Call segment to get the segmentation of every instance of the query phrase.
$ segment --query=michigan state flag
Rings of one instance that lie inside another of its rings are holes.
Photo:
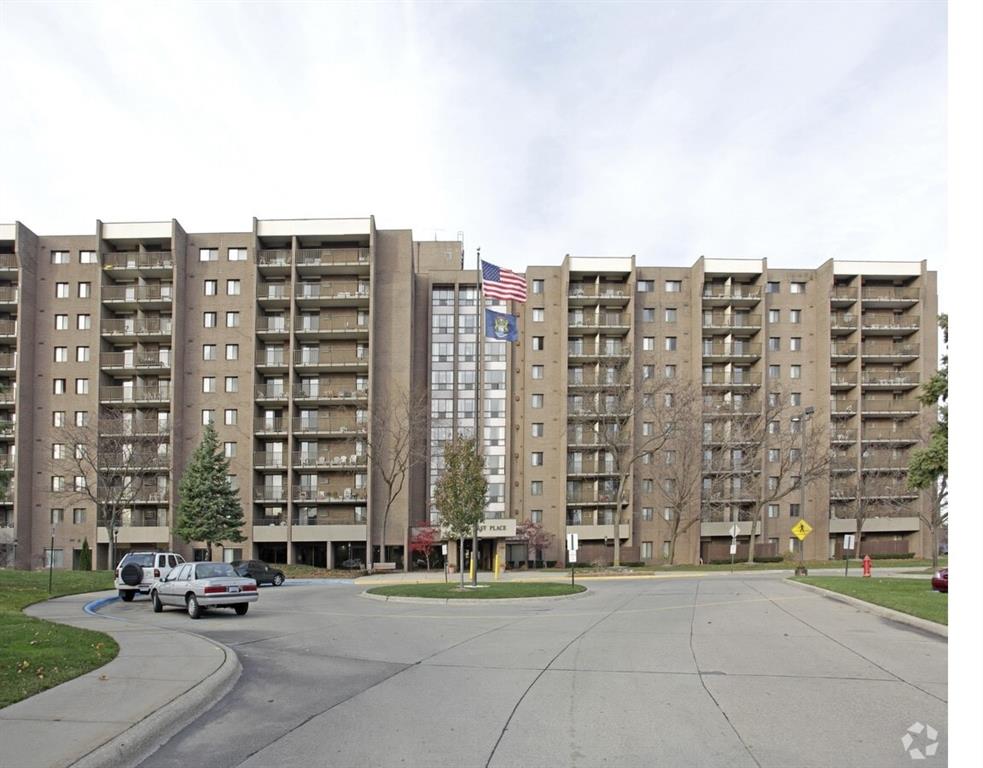
[[[485,333],[486,337],[496,340],[513,342],[518,340],[518,336],[517,317],[513,315],[500,313],[493,311],[489,309],[485,309]]]

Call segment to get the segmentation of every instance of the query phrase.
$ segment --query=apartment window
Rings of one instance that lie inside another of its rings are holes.
[[[532,336],[532,349],[536,351],[544,351],[544,336]]]
[[[66,314],[56,314],[54,319],[55,321],[55,330],[68,330],[69,324],[69,316]]]
[[[801,433],[801,425],[802,423],[800,417],[793,417],[790,421],[790,433]]]
[[[239,391],[238,380],[238,376],[225,376],[225,393],[236,393]]]
[[[84,363],[90,361],[90,347],[86,346],[76,346],[76,362]]]
[[[203,283],[204,296],[216,296],[218,291],[218,283],[217,279],[206,279]]]
[[[199,248],[199,262],[209,262],[218,260],[218,250],[213,248]]]
[[[666,379],[671,379],[676,377],[676,365],[672,364],[673,365],[666,365],[664,368],[664,375]]]
[[[801,450],[798,448],[790,448],[789,451],[789,460],[791,464],[799,465],[801,461]]]
[[[534,308],[532,311],[532,318],[533,322],[543,322],[545,319],[545,310],[541,308]]]
[[[217,359],[217,345],[213,344],[206,344],[202,346],[203,352],[203,360],[208,361]]]
[[[227,279],[227,295],[232,296],[236,296],[241,295],[241,280],[237,279]]]
[[[89,394],[89,379],[85,378],[76,378],[75,383],[75,393],[78,395],[85,395]]]
[[[50,508],[50,524],[54,525],[62,523],[64,518],[64,509],[60,508]]]
[[[791,503],[789,506],[789,511],[790,517],[800,517],[800,507],[799,503]]]
[[[544,423],[538,422],[533,422],[531,426],[531,437],[544,437]]]
[[[76,492],[84,492],[87,486],[87,481],[84,475],[77,475],[73,477],[73,487]]]
[[[537,480],[533,480],[530,484],[530,496],[543,496],[543,481]]]
[[[669,467],[675,463],[676,451],[674,450],[663,450],[664,464]],[[647,458],[650,454],[646,453]]]
[[[780,434],[780,426],[778,420],[771,420],[768,424],[768,434]]]
[[[653,480],[649,478],[646,478],[641,481],[641,489],[643,493],[651,493],[654,487],[653,484]]]
[[[665,506],[663,510],[662,516],[665,521],[671,521],[674,517],[674,511],[672,507]]]
[[[777,518],[779,515],[779,504],[769,504],[767,508],[767,514],[769,518]]]
[[[53,381],[53,394],[57,395],[61,395],[66,394],[67,380],[63,378],[55,378]]]
[[[667,408],[672,408],[674,405],[674,393],[664,393],[664,406]]]
[[[544,279],[532,279],[532,294],[544,294]]]
[[[768,342],[768,350],[775,352],[780,351],[781,347],[780,341],[780,337],[769,337]]]
[[[216,390],[216,378],[213,376],[207,376],[202,378],[202,393],[214,393]]]
[[[239,360],[239,344],[225,344],[225,359],[229,361]]]
[[[91,315],[85,313],[81,313],[77,315],[77,330],[91,330]]]
[[[93,264],[97,263],[96,252],[92,250],[80,250],[79,255],[79,260],[81,264]]]
[[[780,310],[776,309],[768,309],[768,323],[780,323]]]
[[[232,328],[240,326],[240,313],[237,311],[226,311],[225,321],[226,327]]]
[[[538,467],[543,465],[543,452],[533,451],[530,456],[531,466]]]
[[[243,262],[247,260],[247,249],[243,248],[228,248],[228,261],[233,262],[241,261]]]
[[[214,424],[215,420],[215,409],[202,409],[201,413],[202,417],[201,421],[202,425]]]
[[[794,352],[799,352],[802,348],[802,337],[790,337],[790,350]]]
[[[795,324],[801,324],[801,310],[797,309],[791,309],[790,312],[790,323]]]
[[[677,293],[681,292],[682,281],[678,280],[666,280],[664,286],[665,292],[670,293]]]
[[[224,454],[225,458],[235,458],[237,455],[237,443],[233,441],[224,443]]]
[[[69,263],[69,251],[52,250],[51,253],[51,264],[63,265]]]
[[[677,322],[677,309],[673,308],[665,308],[664,313],[664,321],[667,323],[673,323]]]
[[[59,460],[67,458],[67,453],[65,444],[57,443],[52,444],[52,459]]]
[[[801,406],[801,393],[794,392],[790,394],[790,404],[793,406]]]
[[[70,295],[70,284],[67,282],[57,282],[55,285],[55,298],[62,299],[67,299]]]
[[[68,358],[68,347],[60,346],[55,346],[54,349],[54,362],[59,363],[67,362]]]
[[[544,365],[532,365],[532,379],[536,380],[540,380],[544,378]]]
[[[642,379],[646,380],[654,378],[654,365],[648,364],[642,365]]]
[[[542,524],[543,514],[543,510],[539,509],[530,510],[530,518],[531,522],[538,524]]]
[[[52,492],[63,492],[65,488],[65,478],[62,476],[51,476],[51,488]]]
[[[768,281],[766,285],[766,293],[773,294],[778,294],[780,291],[780,282],[774,281]]]
[[[83,508],[73,508],[73,516],[72,518],[73,524],[78,525],[84,524],[86,519],[86,510]]]
[[[643,347],[642,347],[644,351],[654,351],[655,347],[655,337],[647,336],[642,339],[643,343]]]
[[[652,559],[653,555],[653,543],[650,541],[642,541],[641,544],[641,558],[644,560],[648,560]]]
[[[652,436],[654,433],[654,422],[643,422],[642,428],[643,426],[642,432],[643,436]]]
[[[772,379],[776,379],[780,377],[781,373],[780,369],[780,365],[768,365],[768,378]]]
[[[677,347],[677,337],[667,336],[665,339],[665,351],[669,351],[671,352],[676,351]]]
[[[773,491],[777,490],[779,483],[779,476],[769,476],[767,483],[768,490]]]
[[[213,328],[217,326],[217,312],[211,311],[203,313],[203,327],[208,328]]]
[[[654,281],[650,280],[638,280],[637,283],[637,293],[646,293],[654,291]]]
[[[643,322],[655,322],[656,317],[655,316],[656,310],[653,308],[642,308],[642,318]]]
[[[641,511],[641,519],[644,521],[653,521],[653,507],[643,507]]]
[[[539,409],[543,408],[544,404],[544,394],[531,394],[531,407],[534,409]]]
[[[796,365],[794,364],[790,366],[790,379],[801,379],[801,365]]]
[[[53,411],[52,416],[52,425],[57,428],[64,427],[66,423],[66,411]]]
[[[238,409],[225,409],[224,414],[224,422],[226,426],[236,426],[238,423]]]
[[[805,294],[806,285],[804,282],[790,282],[790,294]]]
[[[770,448],[767,454],[769,462],[774,463],[778,463],[780,460],[780,449]]]

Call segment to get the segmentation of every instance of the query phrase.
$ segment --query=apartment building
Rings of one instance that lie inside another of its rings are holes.
[[[119,550],[168,547],[201,557],[201,544],[183,542],[173,534],[180,476],[208,421],[216,426],[246,513],[245,542],[226,546],[214,555],[331,566],[349,560],[405,564],[413,530],[439,521],[431,497],[441,471],[443,442],[458,433],[480,431],[489,489],[478,554],[479,565],[524,563],[529,555],[518,524],[535,521],[553,538],[544,559],[562,562],[564,533],[579,534],[582,560],[611,561],[617,535],[622,562],[666,562],[673,545],[675,563],[724,558],[736,524],[742,549],[754,525],[760,554],[786,554],[795,543],[789,529],[801,518],[814,527],[803,552],[807,558],[837,557],[861,510],[870,551],[926,553],[929,543],[918,516],[930,499],[908,491],[903,477],[909,451],[926,436],[936,414],[916,403],[917,388],[937,367],[936,282],[924,263],[830,261],[816,269],[773,269],[763,260],[700,260],[691,267],[648,267],[631,258],[565,258],[560,265],[528,267],[529,301],[487,306],[519,315],[520,341],[510,344],[481,338],[477,270],[466,264],[461,241],[415,241],[410,230],[378,230],[372,219],[254,220],[249,232],[187,233],[178,222],[102,223],[90,235],[39,237],[22,224],[0,225],[0,465],[9,486],[0,500],[0,560],[23,568],[76,566],[83,539],[94,549],[96,567],[107,567],[111,536]],[[639,446],[657,429],[638,403],[651,386],[665,411],[679,410],[688,392],[698,404],[699,488],[686,503],[670,504],[663,490],[686,453],[666,443],[637,457],[626,472],[601,435],[614,426]],[[775,401],[784,405],[775,435],[821,432],[822,443],[835,452],[825,477],[770,503],[756,523],[760,485],[781,479],[768,437],[741,445],[738,428],[766,420]],[[81,491],[89,480],[71,472],[70,437],[90,433],[112,478],[105,492],[139,478],[112,531]],[[393,447],[380,413],[400,399],[426,403],[425,419],[412,421],[414,456],[404,489],[385,516],[383,467]],[[619,478],[626,480],[619,512]]]

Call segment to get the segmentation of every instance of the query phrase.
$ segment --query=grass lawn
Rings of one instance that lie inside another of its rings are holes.
[[[98,668],[114,658],[119,650],[113,639],[102,633],[66,626],[28,617],[21,612],[27,605],[47,599],[48,572],[0,570],[0,708]],[[52,596],[65,595],[112,589],[112,572],[54,571]]]
[[[902,612],[921,618],[947,625],[947,595],[933,591],[931,587],[930,578],[922,579],[816,577],[809,576],[794,579]]]
[[[391,596],[449,599],[487,599],[520,598],[571,595],[585,590],[585,586],[554,582],[530,583],[502,582],[482,585],[480,589],[461,589],[459,583],[451,582],[450,584],[438,583],[394,585],[377,587],[367,590],[372,594]]]
[[[684,565],[656,565],[634,566],[628,570],[638,573],[654,573],[731,571],[730,563],[724,564]],[[749,564],[744,561],[736,561],[733,566],[733,571],[782,570],[794,570],[798,564],[798,560],[787,560],[782,562]],[[919,559],[886,559],[873,561],[874,572],[877,568],[894,567],[923,567],[931,565],[931,561]],[[844,560],[825,560],[823,561],[806,561],[805,565],[810,570],[833,569],[844,570]],[[577,576],[606,575],[614,571],[605,567],[591,568],[577,568]],[[861,562],[855,558],[850,558],[850,570],[860,568]],[[939,567],[946,567],[948,558],[941,558]]]

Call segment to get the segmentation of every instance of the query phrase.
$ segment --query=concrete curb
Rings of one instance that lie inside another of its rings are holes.
[[[814,585],[786,579],[786,582],[865,611],[921,630],[948,639],[948,626],[940,624],[843,594]]]
[[[370,594],[367,590],[359,593],[359,597],[385,602],[416,604],[427,604],[432,605],[436,604],[451,605],[459,604],[468,605],[486,605],[536,603],[574,599],[590,595],[590,589],[585,587],[584,591],[569,595],[545,596],[521,598],[490,598],[478,599],[456,598],[430,598],[393,596]]]

